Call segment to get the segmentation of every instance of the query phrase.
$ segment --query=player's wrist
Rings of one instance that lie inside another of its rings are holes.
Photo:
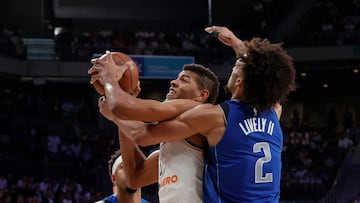
[[[233,47],[234,52],[235,50],[236,56],[237,58],[244,57],[242,56],[246,55],[247,51],[247,49],[244,43],[239,39],[237,43],[236,42],[234,46]]]

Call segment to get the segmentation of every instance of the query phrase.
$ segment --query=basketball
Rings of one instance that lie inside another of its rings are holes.
[[[119,52],[111,52],[111,55],[115,63],[115,64],[119,66],[119,68],[123,68],[122,65],[129,61],[134,63],[131,65],[125,67],[126,69],[123,75],[119,81],[118,82],[122,89],[130,94],[133,94],[138,84],[139,78],[139,73],[138,68],[136,64],[132,59],[131,57],[126,54]],[[93,85],[96,91],[101,95],[105,95],[105,93],[103,85],[98,81],[96,81]],[[104,55],[99,58],[102,59],[106,56]]]

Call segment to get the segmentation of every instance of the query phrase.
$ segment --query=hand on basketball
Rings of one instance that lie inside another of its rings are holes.
[[[115,64],[110,52],[108,51],[107,50],[106,54],[99,58],[92,59],[91,62],[93,65],[88,71],[88,72],[91,76],[90,84],[94,84],[97,80],[98,81],[103,85],[107,82],[114,82],[114,83],[120,80],[123,75],[125,71],[127,66],[131,66],[133,62],[129,61],[124,64],[124,68],[119,68],[119,66]]]

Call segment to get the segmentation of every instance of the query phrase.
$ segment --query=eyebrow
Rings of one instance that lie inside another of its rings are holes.
[[[191,79],[191,76],[184,74],[180,75],[179,74],[178,78],[187,78]]]

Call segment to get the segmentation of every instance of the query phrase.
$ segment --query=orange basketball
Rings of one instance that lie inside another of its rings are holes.
[[[139,78],[139,73],[138,68],[136,64],[132,59],[131,57],[123,53],[119,52],[111,52],[111,54],[115,63],[120,67],[118,68],[124,68],[120,66],[126,63],[125,62],[129,61],[133,62],[133,65],[127,66],[125,71],[122,77],[118,82],[122,89],[130,94],[133,94],[138,84]],[[105,93],[103,85],[98,81],[96,81],[93,85],[96,91],[101,95],[105,95]],[[106,56],[104,55],[100,57],[102,59]]]

